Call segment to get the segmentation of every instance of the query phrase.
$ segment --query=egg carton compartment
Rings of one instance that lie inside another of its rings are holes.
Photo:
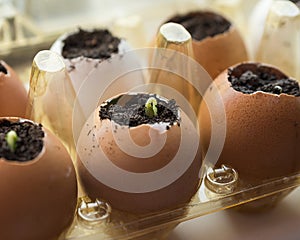
[[[132,49],[118,57],[99,65],[95,64],[88,70],[86,82],[90,79],[95,83],[99,75],[108,80],[103,83],[105,91],[100,93],[92,84],[82,85],[79,93],[74,90],[74,86],[71,81],[72,75],[77,71],[71,71],[70,66],[66,66],[66,61],[52,51],[43,51],[36,54],[39,49],[44,48],[48,49],[53,41],[64,32],[70,28],[74,28],[74,23],[69,19],[64,27],[55,31],[56,20],[63,19],[63,14],[59,11],[57,18],[51,22],[47,16],[50,12],[44,11],[40,13],[31,9],[40,8],[38,1],[30,1],[32,5],[27,12],[31,17],[31,21],[37,21],[43,27],[48,26],[49,31],[40,40],[41,45],[35,43],[31,45],[26,43],[21,47],[13,48],[12,52],[4,57],[14,61],[26,51],[30,53],[25,60],[25,64],[16,64],[16,66],[25,65],[27,72],[24,77],[28,79],[32,57],[27,58],[35,55],[31,72],[29,91],[30,103],[27,112],[27,117],[43,124],[58,136],[66,146],[76,165],[78,164],[78,140],[86,123],[93,120],[93,113],[100,103],[122,92],[133,91],[131,92],[149,91],[157,93],[167,98],[175,98],[179,105],[191,120],[193,126],[198,130],[197,115],[192,111],[203,101],[204,93],[212,83],[212,90],[217,91],[216,101],[221,99],[217,90],[211,79],[203,69],[197,67],[184,71],[187,62],[194,64],[188,43],[183,45],[187,48],[183,48],[168,45],[162,54],[151,48],[138,50]],[[199,173],[199,188],[190,201],[174,208],[143,214],[135,214],[113,208],[110,202],[102,199],[90,199],[79,184],[79,195],[77,211],[72,226],[62,235],[60,239],[161,239],[180,223],[201,216],[232,207],[246,211],[262,211],[274,206],[287,194],[300,185],[300,173],[294,169],[276,177],[271,174],[279,167],[272,164],[258,170],[262,179],[253,183],[246,184],[238,171],[232,166],[216,164],[213,157],[204,154],[203,164]],[[149,46],[157,33],[159,27],[165,19],[175,13],[182,12],[199,7],[208,7],[207,1],[196,2],[192,0],[189,6],[178,1],[165,1],[161,3],[159,9],[142,0],[139,6],[136,1],[130,1],[129,5],[119,3],[125,8],[114,16],[110,16],[108,12],[95,22],[91,23],[90,18],[81,24],[86,27],[105,26],[126,39],[135,47],[144,47]],[[225,4],[215,0],[208,8],[215,10],[222,11],[240,24],[239,28],[243,29],[247,19],[240,20],[243,16],[235,11],[242,5],[246,9],[252,8],[249,4],[245,6],[239,1],[235,1],[236,5]],[[179,94],[169,89],[159,86],[161,79],[166,76],[175,78],[183,84],[179,88],[190,89],[190,85],[185,83],[186,79],[200,91],[202,97],[198,99],[195,89]],[[200,75],[206,82],[198,86],[196,80]],[[247,45],[254,57],[258,48]],[[223,133],[224,128],[215,121],[215,127]],[[225,136],[216,134],[213,138],[221,141]],[[175,195],[169,196],[171,200],[181,195],[179,190]],[[96,6],[97,2],[89,1],[88,6]],[[78,8],[84,7],[79,3],[71,7]],[[79,15],[74,14],[72,19],[81,19]],[[60,3],[56,2],[50,3],[54,8]],[[165,39],[161,39],[159,43],[164,47]],[[133,86],[129,84],[132,79],[137,81]],[[291,71],[291,75],[296,77],[297,72]],[[260,1],[253,1],[253,6],[260,2]],[[289,25],[290,18],[284,22]],[[119,66],[125,63],[125,69]],[[110,85],[113,78],[115,85]],[[292,47],[296,53],[298,48]],[[114,8],[114,14],[119,10]],[[247,33],[251,28],[245,28]],[[133,3],[135,8],[130,9]]]

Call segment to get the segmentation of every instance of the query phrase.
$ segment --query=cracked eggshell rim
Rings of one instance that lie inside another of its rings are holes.
[[[47,129],[43,128],[45,135],[43,140],[44,144],[42,151],[35,159],[24,162],[13,161],[0,158],[0,173],[1,178],[0,183],[0,212],[1,210],[0,223],[1,228],[0,235],[0,239],[47,240],[52,240],[59,237],[70,225],[73,220],[77,203],[77,184],[75,170],[74,166],[70,157],[66,150],[59,140],[51,133]],[[14,118],[6,118],[7,120],[16,122],[31,121],[26,119]]]

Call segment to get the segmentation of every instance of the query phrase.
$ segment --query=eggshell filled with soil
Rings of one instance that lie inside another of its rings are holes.
[[[58,38],[52,46],[51,50],[59,54],[63,57],[75,91],[78,94],[79,102],[86,107],[85,100],[86,90],[97,89],[97,94],[102,96],[97,96],[97,100],[102,99],[102,101],[121,93],[129,91],[139,85],[144,83],[143,77],[140,72],[133,73],[128,77],[119,77],[127,73],[131,66],[139,67],[139,57],[133,54],[123,55],[127,52],[133,50],[126,40],[119,38],[111,33],[108,29],[96,29],[88,30],[80,29],[77,31],[67,33]],[[98,102],[89,104],[94,104],[93,109],[97,106]]]
[[[133,213],[148,213],[177,207],[188,203],[198,189],[200,180],[199,172],[202,162],[198,132],[185,113],[181,111],[174,100],[167,100],[154,94],[136,93],[118,95],[108,100],[99,106],[86,124],[82,131],[77,145],[79,157],[78,170],[81,183],[87,194],[93,199],[98,198],[106,200],[114,208]],[[151,117],[144,113],[148,98],[155,98],[157,102],[157,116]],[[161,120],[158,116],[165,118]]]
[[[183,25],[192,36],[193,41],[194,59],[214,78],[228,67],[240,62],[245,61],[248,59],[247,51],[242,38],[236,27],[228,20],[224,17],[217,13],[208,11],[193,11],[195,12],[190,12],[180,15],[176,15],[167,20],[166,22],[174,22]]]
[[[224,164],[231,166],[238,171],[240,183],[244,186],[248,186],[260,184],[266,181],[287,176],[300,171],[300,124],[300,98],[299,85],[295,80],[291,79],[274,66],[258,63],[242,63],[225,70],[215,80],[223,100],[226,116],[226,137],[223,149],[219,158],[216,163],[217,166]],[[211,123],[211,118],[218,118],[218,113],[214,110],[215,115],[211,116],[210,113],[211,109],[208,109],[206,103],[202,102],[199,114],[201,137],[204,153],[206,152],[210,143]],[[206,95],[212,94],[207,89]]]
[[[73,220],[77,203],[77,186],[75,170],[70,157],[64,147],[56,137],[47,130],[41,126],[28,120],[16,118],[0,118],[0,140],[2,145],[1,149],[0,164],[0,209],[1,213],[0,218],[0,239],[13,240],[21,239],[24,240],[41,240],[39,239],[52,240],[57,239],[71,224]]]

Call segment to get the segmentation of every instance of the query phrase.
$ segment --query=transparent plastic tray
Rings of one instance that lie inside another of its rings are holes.
[[[179,223],[196,217],[243,204],[242,210],[255,211],[267,209],[274,206],[287,194],[300,184],[299,178],[300,174],[296,172],[277,178],[269,179],[270,170],[265,168],[265,179],[260,183],[245,185],[234,168],[227,166],[215,167],[215,162],[208,157],[204,162],[200,172],[200,188],[189,203],[181,205],[176,208],[148,214],[138,215],[120,211],[111,207],[109,203],[100,199],[90,199],[80,190],[78,206],[75,220],[63,239],[132,239],[139,237],[150,239],[160,238],[165,235]],[[69,150],[76,165],[76,147],[81,147],[73,144],[72,135],[76,140],[81,133],[75,130],[81,129],[83,122],[92,127],[92,124],[93,114],[89,119],[89,111],[93,112],[99,101],[94,101],[89,108],[85,108],[83,113],[80,108],[80,101],[85,94],[75,96],[75,92],[70,91],[70,79],[62,61],[56,53],[49,51],[42,51],[35,58],[32,71],[31,86],[30,96],[32,109],[27,114],[28,118],[34,119],[50,129],[59,136]],[[99,67],[89,77],[103,75]],[[58,109],[50,113],[47,98],[51,99],[52,108]],[[49,117],[63,116],[60,121],[52,122]],[[126,78],[126,73],[121,80],[122,82],[132,80],[132,77]],[[55,88],[60,89],[59,94],[48,90]],[[128,52],[121,57],[128,64],[127,58]],[[83,94],[86,90],[92,95],[92,91],[82,88]],[[95,100],[101,99],[101,95],[95,95]],[[111,58],[110,65],[114,66],[115,61]],[[43,94],[39,94],[39,89],[43,89]],[[217,141],[225,137],[217,136]],[[179,55],[185,59],[187,55]],[[141,50],[132,52],[136,54]],[[173,57],[175,51],[171,51]],[[119,63],[119,58],[115,59]],[[142,89],[141,85],[138,90]],[[42,59],[42,63],[38,62]],[[213,84],[209,87],[213,88]],[[180,194],[180,190],[176,194]]]
[[[110,207],[109,203],[102,200],[95,201],[88,198],[80,188],[77,211],[72,226],[60,237],[67,240],[76,239],[160,239],[167,235],[169,231],[181,222],[228,208],[239,206],[248,211],[264,210],[273,206],[292,190],[300,185],[300,173],[296,172],[277,178],[270,179],[266,170],[265,180],[260,183],[245,186],[241,181],[237,171],[229,166],[222,166],[216,167],[214,161],[205,158],[200,172],[199,189],[189,203],[176,208],[148,214],[140,215],[126,213]],[[71,82],[68,71],[62,58],[53,52],[38,52],[33,61],[29,95],[31,100],[26,117],[42,123],[58,135],[65,144],[76,163],[76,146],[72,138],[78,139],[81,127],[87,121],[100,100],[105,100],[107,96],[101,99],[101,94],[93,93],[89,103],[93,103],[87,108],[82,108],[82,102],[91,88],[82,88],[80,93],[76,94]],[[153,49],[143,49],[130,51],[119,59],[114,59],[108,63],[108,71],[106,67],[95,68],[89,73],[88,78],[93,79],[97,76],[105,74],[109,78],[119,81],[128,81],[134,77],[144,79],[144,84],[134,89],[124,89],[128,91],[148,91],[150,86],[153,92],[166,93],[161,89],[157,90],[152,84],[159,78],[157,72],[149,69],[169,70],[164,59],[175,53],[169,47],[162,57],[158,57]],[[127,16],[123,16],[119,20],[127,20],[134,25],[121,21],[112,21],[101,22],[101,26],[106,25],[117,33],[122,30],[124,36],[128,36],[128,42],[132,41],[133,45],[139,47],[145,47],[142,41],[150,42],[155,35],[159,25],[165,18],[178,11],[183,5],[178,1],[165,1],[160,6],[160,10],[148,9],[147,4],[141,5],[136,12],[130,12]],[[110,75],[103,72],[104,68],[108,73],[112,69],[116,69],[114,64],[127,63],[126,59],[134,60],[129,63],[143,70],[132,72],[128,71],[120,77],[119,73]],[[189,82],[195,85],[195,79],[199,74],[208,81],[202,86],[198,86],[202,97],[211,80],[203,70],[196,67],[196,71],[191,70],[187,73]],[[186,56],[191,56],[188,49],[183,50],[175,51],[183,53],[178,55],[178,59],[172,61],[173,66],[179,67],[179,74],[184,75],[181,71],[182,63],[186,63]],[[49,117],[47,102],[47,98],[56,99],[51,104],[58,107],[50,115],[61,120],[54,124]],[[178,99],[186,112],[190,112],[194,105],[190,108]],[[189,95],[182,94],[185,99],[195,99],[195,92]],[[26,45],[13,49],[15,55],[22,47],[26,49]],[[196,116],[190,116],[196,127]],[[60,89],[54,94],[48,89]],[[157,65],[148,59],[153,59],[153,55]],[[170,7],[165,10],[161,11],[162,7]],[[179,79],[186,79],[182,75]],[[191,5],[185,9],[191,9]],[[41,43],[47,43],[41,39]],[[219,136],[220,140],[225,136]],[[63,114],[66,117],[60,118]]]
[[[140,217],[130,216],[129,214],[116,212],[112,212],[109,220],[99,223],[95,225],[81,222],[80,218],[76,218],[65,239],[162,239],[178,224],[185,221],[228,208],[251,202],[268,196],[267,202],[275,203],[278,196],[285,195],[285,192],[291,190],[299,185],[299,174],[295,174],[295,175],[282,179],[271,181],[268,183],[246,189],[236,190],[233,194],[221,195],[209,192],[203,183],[198,192],[192,201],[185,207]]]

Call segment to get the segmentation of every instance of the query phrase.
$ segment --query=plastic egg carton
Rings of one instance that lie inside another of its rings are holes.
[[[180,223],[185,221],[228,208],[239,206],[243,209],[249,211],[263,210],[273,206],[292,190],[300,185],[300,172],[294,172],[279,178],[269,179],[268,174],[272,166],[265,169],[266,175],[264,181],[258,184],[245,186],[234,168],[227,166],[216,167],[214,161],[207,157],[203,162],[203,166],[199,174],[199,189],[189,203],[173,209],[140,215],[123,212],[111,207],[109,202],[100,199],[95,201],[86,196],[80,187],[77,212],[72,225],[60,238],[69,240],[92,239],[161,239]],[[31,102],[27,115],[30,118],[43,124],[58,135],[68,149],[75,162],[77,154],[73,138],[78,139],[81,128],[97,105],[98,101],[93,101],[89,109],[82,110],[79,96],[75,94],[66,68],[62,59],[56,54],[47,51],[39,53],[33,61],[29,95]],[[247,34],[252,31],[251,39],[255,39],[254,44],[247,46],[253,60],[273,60],[260,52],[266,51],[264,39],[275,33],[279,35],[282,24],[277,24],[278,16],[283,20],[285,26],[289,26],[290,22],[300,21],[295,6],[287,1],[257,1],[251,6],[244,6],[242,1],[216,1],[208,7],[231,16],[233,22],[237,21],[245,27]],[[155,35],[159,25],[167,17],[176,12],[186,11],[198,7],[207,7],[206,1],[192,1],[190,6],[184,5],[179,1],[164,1],[159,7],[149,8],[145,1],[136,10],[124,15],[106,22],[115,33],[128,38],[128,42],[132,42],[134,46],[141,47],[145,41]],[[142,69],[149,68],[149,60],[153,55],[153,50],[133,50],[123,56],[125,60],[133,55],[142,64],[137,67]],[[50,114],[60,120],[58,124],[47,120],[48,112],[46,111],[44,103],[51,94],[53,87],[62,91],[52,103],[55,109],[59,109],[63,112],[54,111]],[[141,70],[140,74],[144,79],[146,85],[134,90],[148,90],[151,79],[155,75],[152,71]],[[249,22],[251,18],[261,18],[263,29],[255,35]],[[299,79],[299,59],[295,57],[295,68],[289,71],[290,75]],[[300,42],[293,39],[292,52],[296,52],[300,50],[295,44]],[[259,5],[268,4],[268,11],[261,13]],[[247,16],[237,13],[242,10],[250,9]],[[103,74],[102,68],[93,70],[95,75]],[[274,48],[280,48],[286,42],[282,40]],[[113,60],[109,66],[114,70],[116,64]],[[178,62],[184,62],[185,58],[180,55]],[[156,58],[158,66],[164,60]],[[194,83],[195,76],[191,75],[191,83]],[[191,116],[196,126],[196,117]],[[184,107],[187,113],[192,109]],[[99,99],[99,95],[95,95],[93,99]],[[82,97],[86,94],[83,87]],[[282,4],[279,10],[277,4]],[[289,35],[285,33],[282,38]],[[85,91],[90,90],[90,85]],[[248,19],[240,19],[245,16]],[[285,14],[289,16],[280,17]],[[283,31],[288,31],[285,27]],[[168,53],[165,57],[169,57]]]
[[[111,207],[110,203],[99,199],[92,202],[81,189],[75,221],[62,239],[153,239],[167,235],[169,231],[181,222],[207,214],[243,204],[242,209],[249,211],[263,210],[274,206],[287,194],[300,184],[299,173],[293,172],[288,176],[270,179],[268,175],[271,173],[272,165],[267,166],[265,170],[259,172],[267,174],[259,177],[265,178],[262,184],[245,185],[236,170],[228,166],[216,167],[212,157],[204,159],[203,166],[199,172],[200,182],[200,188],[188,204],[181,205],[174,209],[140,215],[123,212]],[[32,110],[28,112],[28,117],[42,123],[58,135],[68,149],[76,163],[77,152],[72,140],[72,135],[79,137],[81,133],[75,130],[82,129],[82,124],[88,121],[89,114],[80,111],[80,105],[77,100],[75,92],[70,91],[71,87],[70,80],[62,60],[58,55],[50,51],[42,51],[36,57],[33,64],[30,95]],[[52,88],[62,89],[59,95],[55,98],[51,97]],[[49,103],[45,97],[51,98],[52,109],[60,109],[51,113],[45,103]],[[61,119],[57,122],[47,121],[49,115]],[[92,112],[98,102],[94,102],[86,111]],[[112,59],[109,64],[113,69],[116,62],[120,63],[118,57],[117,61]],[[103,75],[99,66],[95,71],[95,76]],[[123,55],[122,59],[127,59],[130,52]],[[213,136],[220,140],[225,136]],[[38,94],[42,86],[43,94]],[[186,55],[179,55],[185,59]],[[156,61],[159,66],[161,61]],[[162,57],[166,59],[167,54]],[[64,115],[63,119],[58,117]],[[133,51],[135,54],[140,51]],[[96,95],[95,99],[100,98]]]
[[[251,202],[268,196],[267,202],[276,202],[277,198],[296,187],[299,186],[299,173],[295,175],[272,181],[268,183],[246,189],[238,189],[232,193],[228,194],[222,194],[212,191],[203,183],[198,192],[191,202],[185,207],[148,215],[141,217],[136,217],[129,214],[116,212],[107,214],[108,208],[102,203],[89,203],[82,199],[79,207],[80,211],[84,211],[91,216],[99,214],[94,223],[82,219],[80,215],[77,216],[75,221],[64,239],[160,239],[167,235],[170,231],[180,223],[185,221],[228,208]]]

